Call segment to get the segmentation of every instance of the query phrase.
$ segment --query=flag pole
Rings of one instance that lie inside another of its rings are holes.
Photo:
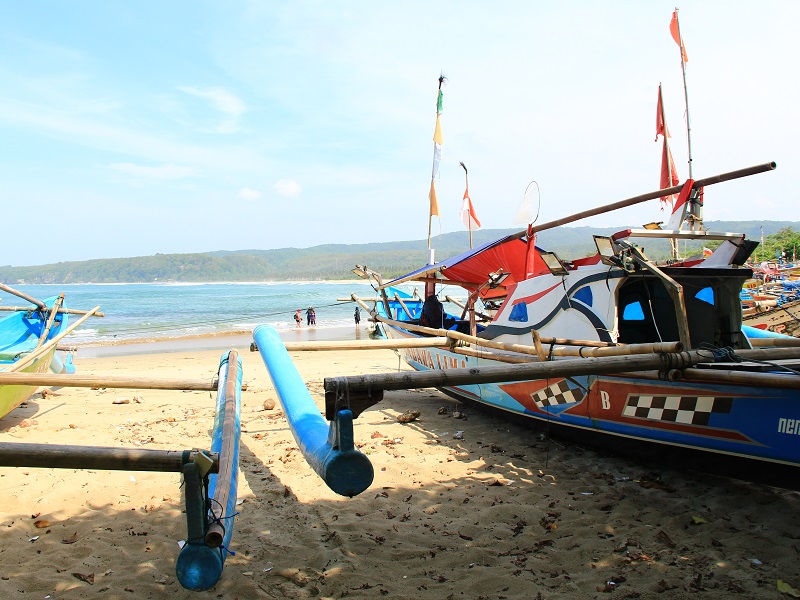
[[[678,8],[676,7],[674,12],[679,42],[681,57],[681,62],[684,90],[686,113],[687,139],[688,149],[688,160],[689,178],[692,179],[692,155],[691,134],[691,130],[689,114],[688,93],[685,65],[686,61],[685,58],[686,56],[685,49],[680,31],[680,27],[678,17]]]
[[[472,221],[471,217],[468,219],[469,241],[469,246],[471,250],[473,248],[472,231],[472,226],[471,228]],[[465,166],[464,162],[459,162],[460,166],[464,169],[465,173],[465,183],[466,189],[468,192],[468,171],[466,166]]]
[[[442,111],[442,85],[445,78],[441,73],[438,79],[437,107],[436,114],[436,126],[433,139],[434,144],[431,185],[429,194],[430,206],[428,230],[429,265],[434,263],[431,248],[431,242],[432,220],[433,216],[440,216],[439,211],[434,182],[437,174],[441,157],[441,148],[442,144],[440,122],[440,115]]]

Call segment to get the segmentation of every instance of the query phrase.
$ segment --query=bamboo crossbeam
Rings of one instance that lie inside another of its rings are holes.
[[[379,315],[374,315],[377,320],[392,326],[430,335],[442,336],[480,346],[506,351],[538,356],[535,346],[504,343],[477,337],[450,330],[432,328],[388,319]],[[609,345],[604,342],[600,342],[554,338],[541,338],[542,342],[548,344],[566,344],[590,347],[605,347]],[[558,349],[554,349],[554,356]]]
[[[19,371],[31,363],[38,358],[46,354],[53,346],[57,346],[57,343],[83,323],[97,311],[101,307],[98,305],[58,335],[47,342],[8,367],[4,372],[6,373]]]
[[[747,338],[753,347],[800,347],[800,338],[783,337],[785,338]]]
[[[414,319],[414,315],[410,312],[405,303],[399,296],[396,292],[393,299],[400,304],[406,314],[410,319]]]
[[[626,344],[608,347],[559,347],[553,349],[553,355],[558,356],[583,357],[620,356],[639,354],[666,353],[682,352],[683,347],[680,342],[660,342],[658,343]]]
[[[667,195],[678,194],[682,189],[684,185],[679,185],[669,188],[655,191],[605,205],[535,226],[530,229],[530,233],[535,233],[587,218],[593,216],[609,212]],[[691,189],[698,189],[710,185],[734,179],[774,170],[777,166],[775,162],[770,162],[702,179],[695,179]],[[509,237],[522,238],[529,235],[529,230],[525,229]]]
[[[183,465],[194,460],[199,451],[195,450],[173,450],[137,449],[110,447],[0,442],[0,467],[60,468],[137,471],[181,472]],[[211,453],[205,453],[213,460],[212,473],[218,470],[218,455]]]
[[[216,378],[209,380],[181,379],[158,379],[146,377],[119,377],[70,374],[34,373],[16,372],[0,372],[0,385],[22,385],[98,388],[150,389],[175,390],[210,391],[216,391],[218,382]]]
[[[516,356],[508,354],[502,354],[488,350],[481,350],[469,347],[454,347],[451,351],[457,354],[476,357],[494,361],[513,364],[529,363],[537,361],[534,357],[522,356]]]
[[[428,338],[394,339],[380,340],[355,340],[287,342],[284,345],[289,352],[302,351],[360,350],[389,349],[402,348],[443,347],[452,343],[448,337],[430,337]]]
[[[55,318],[64,300],[64,295],[62,292],[58,297],[53,306],[49,311],[49,315],[45,326],[41,334],[37,343],[37,348],[44,344],[46,341]]]
[[[13,312],[23,312],[31,310],[35,310],[35,308],[30,306],[0,306],[0,311]],[[77,309],[63,308],[59,308],[57,313],[66,314],[85,315],[88,311]],[[92,315],[98,317],[103,317],[105,316],[103,312],[96,312]]]
[[[726,370],[687,368],[682,370],[682,379],[689,381],[697,381],[723,383],[734,385],[754,385],[785,389],[800,389],[800,376],[786,372],[785,376],[772,373],[748,372]]]
[[[38,308],[43,310],[47,308],[46,304],[42,301],[34,298],[23,292],[22,292],[4,284],[0,284],[0,290],[4,291],[10,294],[14,295],[27,301],[37,306]]]
[[[345,388],[351,393],[366,393],[370,391],[410,389],[484,383],[494,383],[586,375],[613,374],[617,373],[654,370],[666,370],[690,367],[696,364],[716,362],[716,358],[706,351],[689,351],[676,354],[652,354],[561,360],[512,365],[417,371],[325,378],[324,385],[326,392]],[[762,360],[795,359],[800,358],[800,349],[796,348],[769,349],[737,351],[737,356],[744,359],[757,358]]]

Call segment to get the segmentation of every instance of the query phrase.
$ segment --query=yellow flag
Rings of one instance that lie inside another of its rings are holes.
[[[442,138],[442,134],[440,122],[440,117],[437,113],[436,121],[435,130],[433,138],[433,141],[440,146],[443,144]]]
[[[433,179],[432,180],[429,194],[430,206],[430,217],[436,216],[440,216],[439,208],[438,203],[436,192]]]

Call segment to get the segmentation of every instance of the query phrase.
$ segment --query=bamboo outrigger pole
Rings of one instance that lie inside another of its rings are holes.
[[[8,293],[16,296],[25,300],[35,305],[42,310],[46,310],[47,308],[46,304],[42,301],[34,298],[22,292],[4,284],[0,284],[0,290],[4,291]]]
[[[328,378],[323,379],[326,396],[345,390],[350,394],[371,394],[375,396],[384,391],[433,387],[445,387],[484,383],[495,383],[587,375],[609,374],[653,370],[683,369],[698,364],[716,362],[716,358],[703,351],[688,351],[674,354],[650,354],[562,360],[498,366],[439,369]],[[764,360],[795,359],[800,358],[800,348],[776,348],[759,350],[740,350],[735,353],[742,359],[754,358]]]

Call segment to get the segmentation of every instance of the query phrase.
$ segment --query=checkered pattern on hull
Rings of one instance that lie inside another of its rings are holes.
[[[546,407],[578,402],[583,396],[579,389],[570,387],[566,379],[558,382],[531,394],[531,398],[540,409],[545,409]]]
[[[622,414],[628,417],[636,417],[665,422],[707,426],[711,413],[730,413],[732,402],[732,398],[707,396],[668,396],[646,395],[630,395]]]

